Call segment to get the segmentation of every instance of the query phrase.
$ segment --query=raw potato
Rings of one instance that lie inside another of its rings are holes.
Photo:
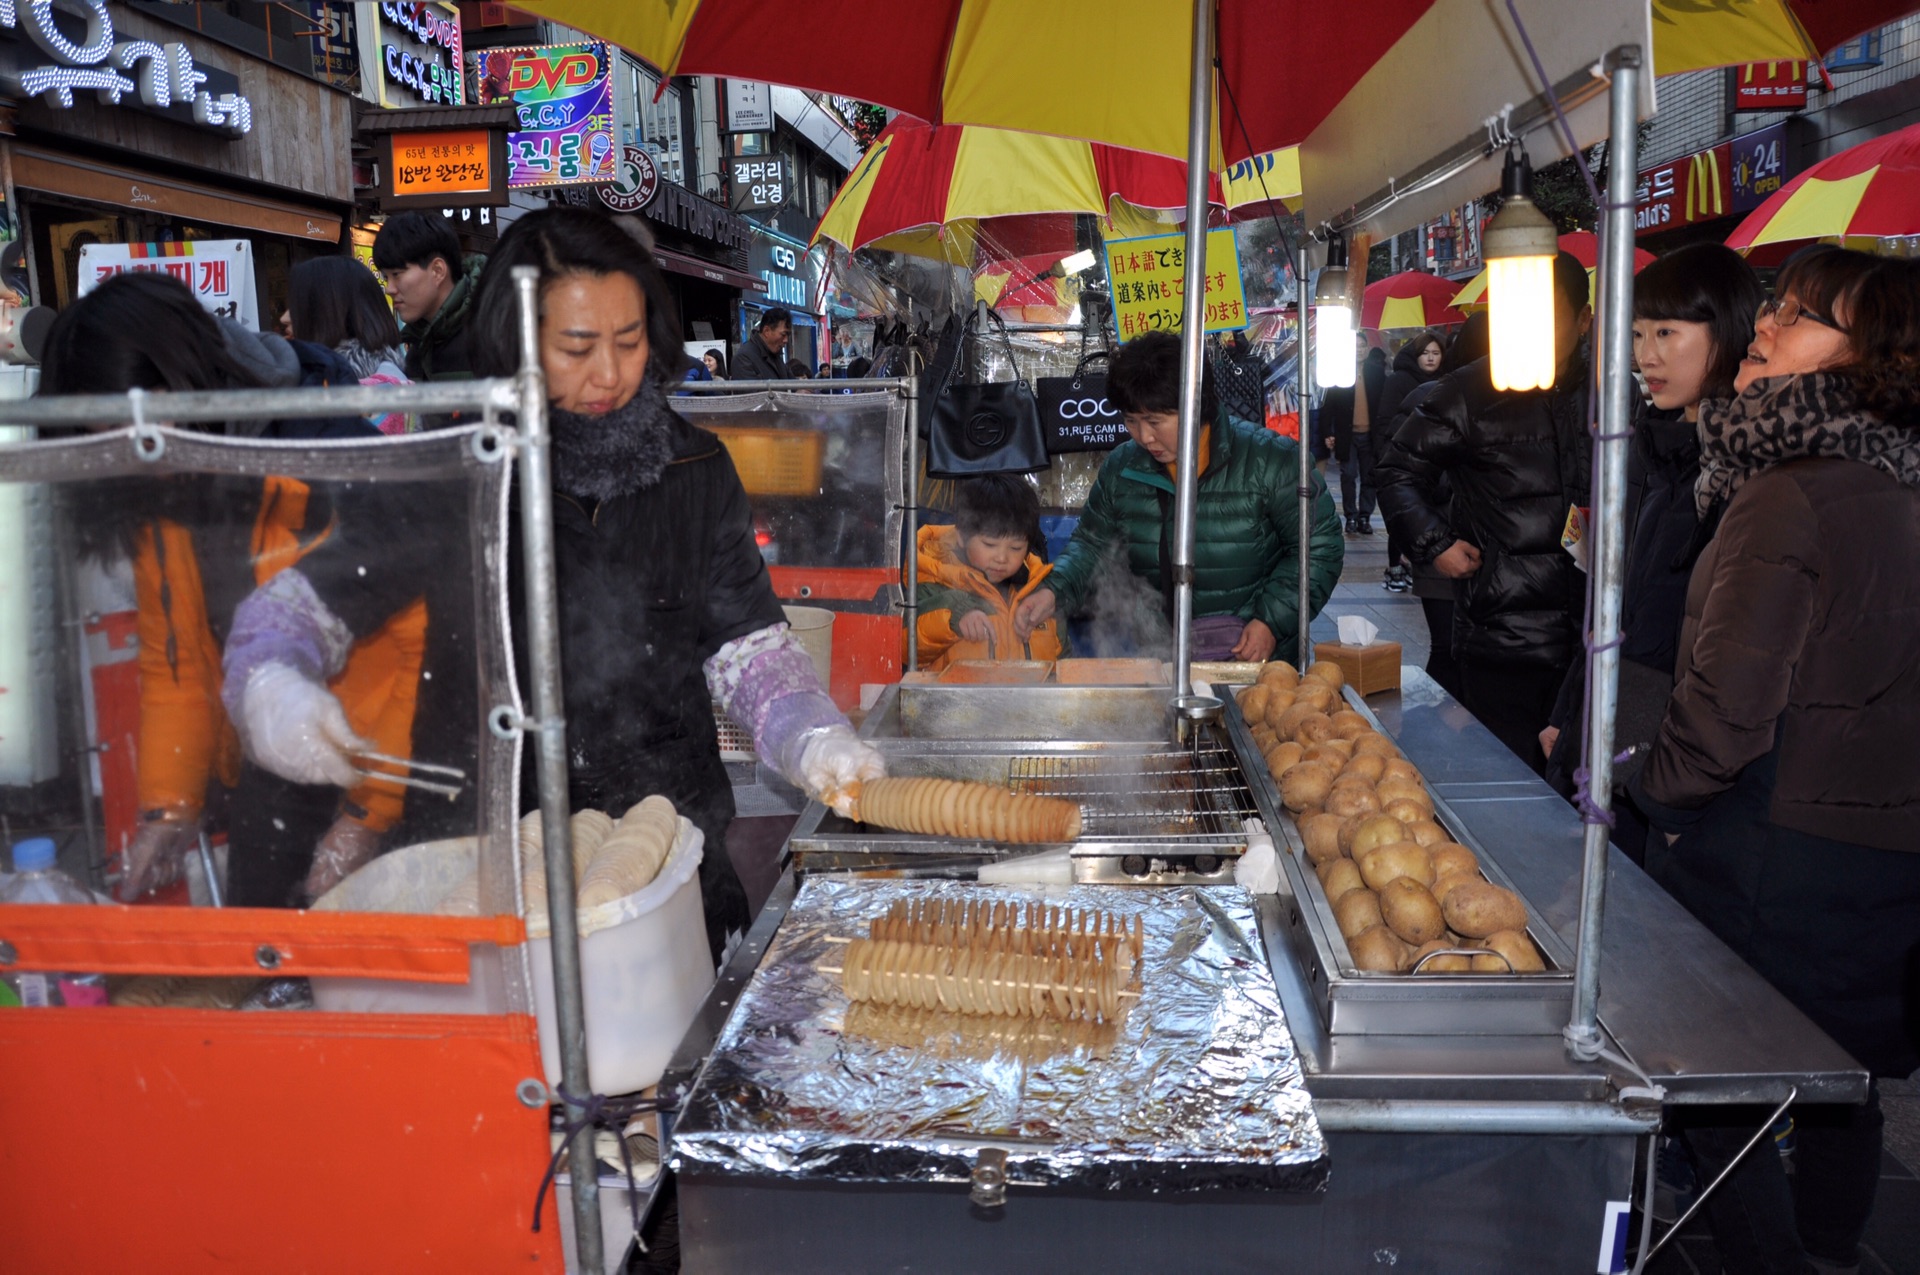
[[[1433,896],[1444,905],[1447,896],[1457,886],[1463,884],[1478,884],[1484,880],[1476,871],[1446,873],[1437,877],[1431,888]]]
[[[1434,880],[1432,865],[1426,851],[1410,842],[1401,842],[1378,847],[1357,860],[1364,878],[1369,886],[1377,890],[1398,877],[1410,877],[1424,887],[1432,884]]]
[[[1375,755],[1391,761],[1400,759],[1398,749],[1384,735],[1374,732],[1357,737],[1355,741],[1355,755]],[[1389,767],[1388,773],[1393,773]]]
[[[1390,815],[1375,813],[1366,816],[1359,821],[1350,837],[1349,852],[1355,859],[1383,845],[1394,844],[1404,840],[1402,825]]]
[[[1528,973],[1545,971],[1544,963],[1527,934],[1520,927],[1495,932],[1486,936],[1482,945],[1496,955],[1476,956],[1471,959],[1471,967],[1476,972],[1503,973]]]
[[[1338,845],[1338,834],[1345,818],[1328,812],[1304,818],[1298,824],[1308,857],[1315,865],[1343,857],[1343,852]]]
[[[1326,766],[1302,763],[1290,769],[1280,781],[1281,799],[1289,810],[1298,813],[1310,806],[1318,806],[1324,802],[1331,790],[1333,774]]]
[[[1274,685],[1290,689],[1300,681],[1298,671],[1288,661],[1280,660],[1267,663],[1259,673],[1257,680],[1260,684]]]
[[[1319,717],[1324,719],[1324,715],[1314,706],[1296,700],[1292,706],[1279,715],[1279,719],[1273,722],[1274,728],[1283,739],[1296,740],[1302,743],[1315,742],[1302,739],[1300,732],[1303,725],[1311,718]]]
[[[1334,740],[1307,745],[1304,760],[1326,765],[1337,775],[1343,770],[1347,760],[1347,755],[1333,745]]]
[[[1285,713],[1295,704],[1295,693],[1290,689],[1270,689],[1264,719],[1266,724],[1284,737],[1291,737],[1288,733],[1280,730],[1280,723]]]
[[[1366,889],[1357,865],[1351,859],[1337,858],[1320,865],[1319,870],[1323,889],[1330,903],[1337,903],[1349,891]]]
[[[1330,813],[1348,816],[1374,813],[1380,809],[1380,799],[1371,788],[1361,784],[1350,784],[1332,788],[1326,799],[1326,809]]]
[[[1470,970],[1470,958],[1458,955],[1437,956],[1422,967],[1419,962],[1430,953],[1444,951],[1457,946],[1449,937],[1443,936],[1423,944],[1412,956],[1409,968],[1417,974],[1464,973]]]
[[[1479,872],[1478,859],[1470,849],[1447,840],[1427,847],[1437,876],[1442,876],[1456,872]]]
[[[1249,733],[1256,747],[1263,755],[1271,750],[1279,741],[1275,732],[1262,721],[1252,726]]]
[[[1296,690],[1295,704],[1310,704],[1323,713],[1332,712],[1339,702],[1338,692],[1323,680],[1310,678],[1303,680]]]
[[[1344,672],[1338,664],[1329,659],[1315,662],[1304,674],[1305,678],[1321,680],[1336,691],[1345,685]]]
[[[1387,759],[1385,764],[1383,778],[1396,778],[1408,780],[1416,784],[1420,784],[1421,776],[1417,768],[1395,752],[1384,754]]]
[[[1437,823],[1429,818],[1406,824],[1406,838],[1424,846],[1430,846],[1450,840],[1449,834]]]
[[[1375,785],[1383,777],[1385,760],[1377,755],[1361,754],[1356,753],[1346,764],[1341,773],[1342,777],[1355,776]]]
[[[1277,780],[1281,779],[1289,769],[1303,761],[1304,748],[1297,743],[1289,740],[1277,744],[1267,753],[1265,758],[1270,774]]]
[[[1241,693],[1238,702],[1244,717],[1250,722],[1263,722],[1270,691],[1265,684],[1257,684]]]
[[[1486,882],[1461,884],[1451,889],[1441,904],[1449,928],[1471,938],[1484,938],[1503,930],[1525,929],[1527,914],[1522,900],[1513,892]]]
[[[1355,740],[1362,736],[1373,732],[1370,724],[1364,716],[1349,709],[1343,709],[1331,715],[1336,734],[1342,739]]]
[[[1400,797],[1383,802],[1383,809],[1406,825],[1431,821],[1432,812],[1430,808],[1420,803]]]
[[[1323,713],[1314,713],[1300,723],[1295,733],[1295,738],[1304,744],[1318,744],[1333,738],[1331,720]]]
[[[1377,786],[1383,803],[1398,800],[1408,800],[1416,803],[1430,816],[1432,812],[1432,801],[1418,782],[1396,777],[1384,777]]]
[[[1396,973],[1404,970],[1413,951],[1383,924],[1377,925],[1349,940],[1349,949],[1357,969],[1364,971]]]
[[[1379,895],[1368,889],[1346,891],[1332,906],[1337,926],[1344,937],[1352,939],[1371,927],[1383,924],[1383,911]]]
[[[1442,937],[1446,930],[1440,906],[1426,888],[1409,877],[1403,876],[1389,882],[1379,892],[1380,908],[1384,921],[1395,934],[1406,942],[1417,946]]]

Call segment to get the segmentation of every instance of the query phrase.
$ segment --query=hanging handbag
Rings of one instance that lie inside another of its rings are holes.
[[[1049,468],[1035,395],[1023,379],[994,383],[951,383],[951,368],[934,400],[929,427],[928,476],[938,478],[957,478],[989,473],[1028,473]],[[988,311],[1004,342],[1009,364],[1015,366],[1011,339],[1000,316]],[[975,317],[969,315],[962,338],[974,336]]]
[[[1039,377],[1035,386],[1046,450],[1051,454],[1110,450],[1128,438],[1122,418],[1106,398],[1106,371],[1089,371],[1089,364],[1109,360],[1107,351],[1096,351],[1081,357],[1071,377]]]

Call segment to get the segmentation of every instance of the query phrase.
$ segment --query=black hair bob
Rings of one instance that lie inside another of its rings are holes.
[[[392,311],[376,277],[357,258],[330,255],[302,262],[290,271],[288,312],[294,337],[335,349],[351,338],[374,353],[400,344],[400,334]]]
[[[623,273],[636,280],[645,301],[650,373],[663,380],[678,379],[687,363],[677,308],[651,252],[607,214],[593,210],[556,206],[523,216],[512,224],[489,259],[481,278],[468,336],[471,364],[475,376],[512,376],[519,368],[517,304],[511,271],[520,266],[533,266],[541,271],[541,293],[562,277],[579,274],[601,277]]]
[[[1123,415],[1135,413],[1177,413],[1181,386],[1181,345],[1179,337],[1169,332],[1149,332],[1126,343],[1112,356],[1107,377],[1107,398],[1113,409]],[[1209,425],[1218,419],[1219,405],[1210,362],[1203,358],[1201,364],[1200,423]]]
[[[977,536],[1025,538],[1032,546],[1038,534],[1039,502],[1034,489],[1020,476],[996,473],[977,476],[958,482],[955,503],[955,523],[962,539]]]
[[[1719,243],[1698,243],[1678,249],[1645,266],[1634,280],[1634,319],[1642,321],[1668,320],[1705,324],[1712,344],[1707,373],[1702,383],[1702,398],[1732,398],[1735,378],[1753,336],[1756,312],[1765,296],[1757,275],[1736,252]]]
[[[220,327],[184,283],[163,274],[129,271],[107,279],[89,293],[61,309],[50,326],[42,355],[39,395],[120,394],[130,390],[199,391],[257,387],[257,381],[229,354]]]

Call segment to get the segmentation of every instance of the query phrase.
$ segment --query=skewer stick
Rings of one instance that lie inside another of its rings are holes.
[[[354,751],[350,756],[408,770],[430,774],[437,774],[463,780],[467,777],[465,771],[455,767],[424,762],[408,758],[371,751]]]
[[[450,800],[458,797],[462,791],[461,787],[405,776],[362,770],[354,772],[366,780],[379,781],[412,788],[445,796]]]

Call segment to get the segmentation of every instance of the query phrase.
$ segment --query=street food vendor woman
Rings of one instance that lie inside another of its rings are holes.
[[[678,376],[682,348],[678,316],[650,252],[606,215],[556,207],[523,217],[505,234],[482,279],[469,336],[473,369],[480,376],[510,375],[519,365],[513,268],[527,264],[540,269],[539,351],[550,402],[556,561],[571,803],[619,815],[648,794],[663,793],[706,834],[700,880],[714,954],[750,920],[745,895],[726,854],[726,830],[734,814],[731,785],[719,755],[714,703],[750,729],[762,761],[817,797],[883,773],[879,754],[859,740],[821,686],[809,657],[791,634],[754,537],[746,492],[721,442],[674,413],[664,387]],[[252,757],[298,783],[328,783],[353,745],[323,684],[357,636],[358,605],[356,580],[309,579],[296,568],[283,572],[239,605],[226,655],[227,706]],[[522,807],[537,806],[537,791],[523,783]]]

